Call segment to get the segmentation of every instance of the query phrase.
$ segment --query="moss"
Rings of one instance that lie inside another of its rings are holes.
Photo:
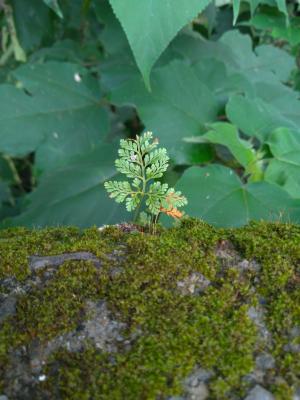
[[[19,299],[16,316],[7,320],[0,331],[0,363],[8,362],[11,349],[26,345],[37,339],[42,342],[74,329],[81,321],[84,304],[87,299],[105,299],[116,318],[128,324],[125,334],[129,338],[137,332],[142,332],[133,342],[130,350],[111,355],[101,352],[92,346],[81,352],[73,353],[61,350],[51,355],[45,368],[48,379],[39,386],[54,398],[71,399],[163,399],[182,392],[182,381],[197,365],[215,371],[209,385],[211,399],[229,399],[232,395],[242,399],[249,385],[242,378],[253,369],[258,332],[247,315],[249,307],[258,303],[258,296],[264,296],[266,303],[266,321],[274,339],[274,345],[271,350],[276,360],[276,370],[270,371],[270,375],[281,376],[282,380],[270,380],[269,387],[279,399],[286,400],[293,386],[299,384],[300,361],[296,355],[284,350],[292,327],[300,324],[300,301],[298,261],[300,257],[300,227],[285,224],[253,223],[241,229],[217,230],[199,221],[187,220],[179,227],[161,231],[157,236],[140,233],[125,233],[112,226],[101,233],[94,228],[81,232],[73,227],[32,231],[22,229],[0,231],[0,277],[14,276],[22,282],[29,276],[28,256],[35,254],[48,255],[74,251],[90,251],[101,259],[103,267],[100,271],[90,262],[66,262],[42,288],[36,288]],[[234,266],[223,270],[216,256],[216,246],[224,239],[230,240],[244,258],[257,260],[262,266],[258,281],[251,272],[241,277]],[[213,282],[202,296],[183,296],[177,291],[177,282],[189,276],[193,272],[200,272]],[[111,257],[112,250],[125,250],[125,256],[120,258]],[[112,278],[111,271],[114,266],[122,267],[122,272]],[[2,370],[2,386],[5,379]],[[257,291],[253,293],[253,284]]]

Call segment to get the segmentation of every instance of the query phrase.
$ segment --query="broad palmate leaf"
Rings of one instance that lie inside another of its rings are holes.
[[[248,223],[251,220],[291,220],[295,222],[300,222],[300,201],[295,202],[289,197],[288,193],[276,185],[265,182],[258,182],[244,185],[234,171],[226,167],[219,165],[211,165],[203,168],[197,167],[190,167],[183,175],[176,185],[176,189],[183,191],[188,199],[188,204],[186,208],[187,214],[193,217],[201,218],[211,224],[224,227],[233,226],[241,226]]]

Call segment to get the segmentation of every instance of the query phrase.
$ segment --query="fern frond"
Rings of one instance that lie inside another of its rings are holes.
[[[130,186],[129,182],[125,181],[109,181],[104,183],[104,186],[108,193],[110,198],[114,198],[116,202],[121,203],[125,200],[127,196],[129,196],[132,192],[131,186]]]
[[[127,177],[132,178],[139,178],[143,175],[142,174],[141,166],[133,162],[131,162],[125,159],[121,158],[122,159],[117,159],[115,162],[116,169],[120,172],[126,175]]]

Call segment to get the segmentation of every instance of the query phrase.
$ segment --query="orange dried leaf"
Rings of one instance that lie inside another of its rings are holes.
[[[162,207],[160,209],[161,213],[162,212],[169,216],[170,216],[176,219],[180,219],[183,215],[183,213],[176,208],[166,209]]]

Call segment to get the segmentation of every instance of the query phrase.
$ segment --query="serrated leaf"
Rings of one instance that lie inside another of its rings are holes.
[[[126,34],[137,63],[147,86],[150,87],[150,75],[151,69],[161,54],[178,32],[209,4],[210,0],[189,0],[188,2],[180,0],[126,0],[110,0],[113,10],[120,21]]]
[[[187,170],[177,184],[175,188],[182,191],[188,199],[188,204],[186,208],[187,214],[193,217],[201,218],[211,224],[222,227],[235,226],[241,226],[246,224],[251,220],[284,220],[300,222],[300,202],[295,203],[284,190],[277,186],[266,182],[258,182],[244,185],[237,175],[229,168],[219,165],[211,165],[204,168],[192,167]]]

